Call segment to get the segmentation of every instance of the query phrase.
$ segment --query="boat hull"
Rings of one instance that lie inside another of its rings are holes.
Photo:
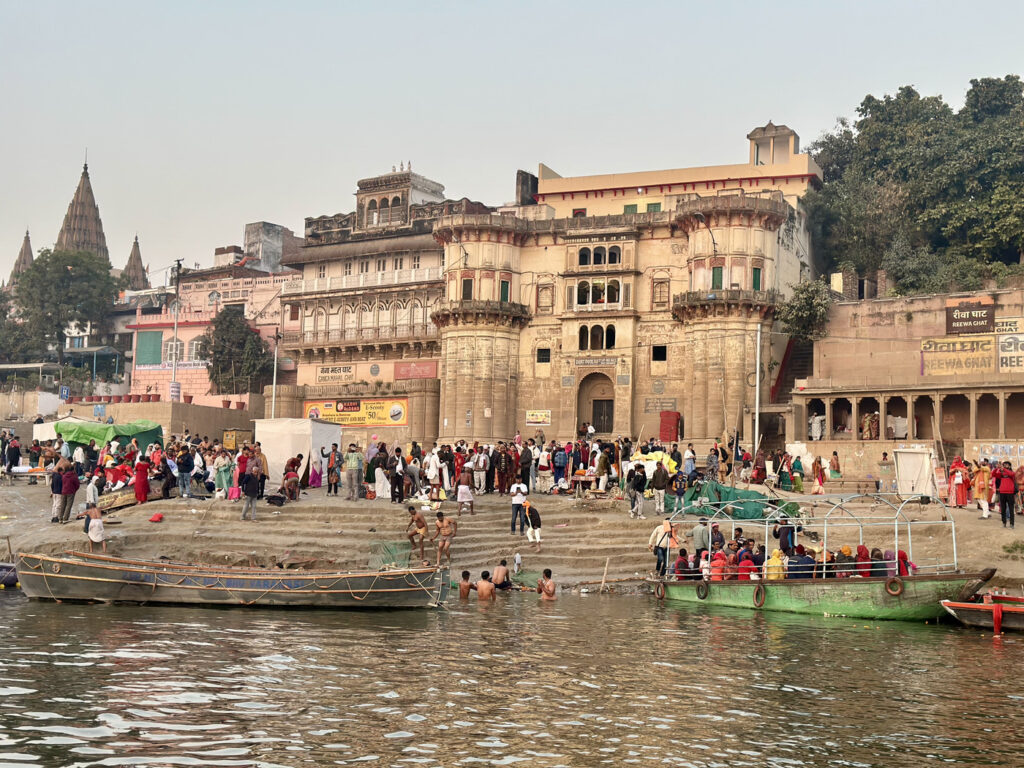
[[[994,570],[977,573],[962,573],[907,577],[902,579],[902,593],[897,595],[888,594],[886,578],[806,579],[792,579],[773,581],[663,581],[666,600],[726,607],[820,615],[829,615],[878,620],[934,620],[945,614],[940,602],[945,599],[969,600],[994,574]],[[755,605],[755,591],[759,585],[763,587],[763,605]],[[698,585],[707,583],[708,591],[705,599],[698,597]]]
[[[314,571],[239,569],[167,565],[158,562],[105,560],[26,554],[19,554],[17,564],[18,576],[25,594],[32,599],[60,601],[221,606],[251,606],[346,609],[353,608],[420,608],[436,606],[444,601],[449,589],[448,569],[427,568],[355,573]]]
[[[0,587],[5,589],[17,587],[18,583],[18,578],[15,565],[10,563],[0,563]]]
[[[976,603],[968,603],[944,600],[941,605],[948,613],[964,625],[974,627],[992,630],[996,632],[1009,631],[1024,631],[1024,605],[1008,602]]]

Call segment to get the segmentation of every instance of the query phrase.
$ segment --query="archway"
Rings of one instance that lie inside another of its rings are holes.
[[[583,378],[580,384],[578,394],[578,412],[577,419],[579,423],[587,422],[593,425],[598,434],[607,434],[613,432],[614,414],[614,388],[612,380],[606,375],[602,373],[594,372]]]

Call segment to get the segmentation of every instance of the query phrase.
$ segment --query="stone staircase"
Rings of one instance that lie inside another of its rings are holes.
[[[796,379],[808,378],[813,375],[813,343],[793,340],[789,356],[775,391],[774,404],[789,404],[792,400],[792,393]]]

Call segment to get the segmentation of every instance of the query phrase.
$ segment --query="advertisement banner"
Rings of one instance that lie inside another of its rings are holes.
[[[394,378],[397,380],[414,379],[432,379],[437,378],[437,361],[417,362],[412,361],[408,362],[396,362],[394,365]]]
[[[525,422],[527,427],[538,426],[550,426],[552,410],[526,410]]]
[[[304,401],[304,418],[316,418],[346,426],[369,427],[408,426],[408,398],[347,398],[349,399]]]
[[[921,374],[928,376],[944,376],[986,373],[995,373],[997,338],[993,335],[980,335],[969,338],[946,337],[942,338],[926,338],[921,341]]]

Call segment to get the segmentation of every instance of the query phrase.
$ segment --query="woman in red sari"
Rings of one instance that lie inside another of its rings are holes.
[[[968,502],[968,490],[970,479],[968,468],[962,460],[960,456],[956,456],[950,467],[948,491],[948,501],[951,506],[960,507],[965,507]]]
[[[135,463],[134,470],[135,475],[134,484],[134,489],[137,502],[139,504],[146,503],[150,491],[149,482],[149,474],[150,464],[144,458]]]

